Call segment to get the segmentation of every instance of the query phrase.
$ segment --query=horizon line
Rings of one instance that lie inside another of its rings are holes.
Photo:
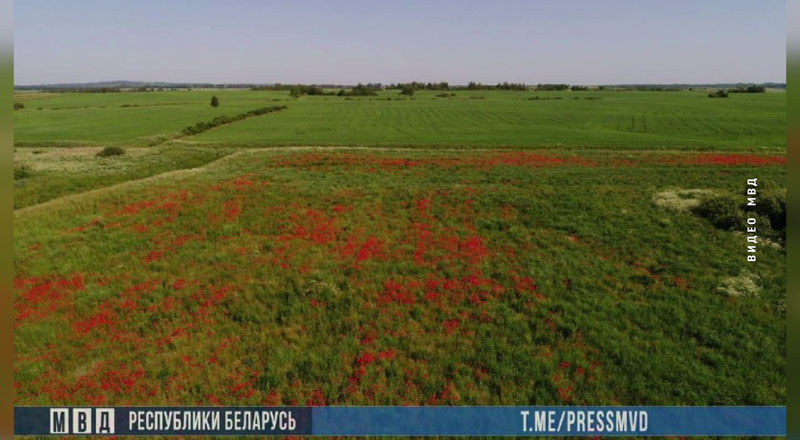
[[[466,86],[472,82],[482,85],[488,86],[500,84],[522,84],[528,86],[540,84],[563,84],[579,86],[696,86],[719,85],[762,85],[767,84],[786,85],[786,81],[739,81],[733,82],[729,81],[711,82],[631,82],[609,83],[577,83],[555,82],[541,82],[535,83],[503,81],[495,83],[491,82],[471,81],[463,84],[446,81],[421,81],[417,80],[392,82],[360,82],[350,83],[324,82],[282,82],[278,81],[268,82],[226,82],[204,81],[168,81],[112,80],[99,80],[97,81],[82,81],[51,83],[14,84],[14,88],[21,87],[50,87],[129,83],[136,84],[140,87],[148,85],[216,85],[241,86],[304,85],[346,87],[359,85],[377,85],[384,87],[391,85],[412,83],[431,84],[448,83],[448,85],[457,87]]]

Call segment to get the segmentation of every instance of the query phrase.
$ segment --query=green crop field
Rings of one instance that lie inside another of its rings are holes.
[[[604,91],[558,92],[456,91],[454,97],[441,98],[436,91],[420,91],[410,98],[397,95],[397,91],[383,91],[376,97],[306,96],[296,99],[288,97],[288,92],[218,90],[199,91],[135,93],[73,93],[23,100],[25,109],[15,112],[15,141],[18,146],[97,145],[145,146],[178,135],[184,127],[222,115],[233,116],[251,109],[278,104],[287,105],[287,110],[276,114],[252,118],[198,135],[182,138],[184,142],[257,147],[281,145],[352,145],[482,147],[487,146],[524,147],[576,146],[587,148],[741,148],[749,147],[783,149],[785,142],[785,93],[735,94],[727,99],[709,99],[706,92],[608,92]],[[222,105],[213,109],[209,104],[211,95],[218,95]]]
[[[387,90],[374,97],[291,96],[285,91],[203,90],[182,92],[17,94],[25,108],[15,111],[15,397],[17,405],[465,405],[565,405],[782,405],[786,399],[785,185],[786,115],[784,93],[731,94],[728,99],[709,99],[706,92],[568,92],[456,91],[453,98],[419,90],[412,99]],[[758,217],[757,261],[749,263],[743,216]],[[744,207],[746,180],[758,178],[758,208]],[[184,128],[237,114],[206,128],[193,135]],[[107,146],[123,147],[124,155],[97,155]],[[208,105],[213,94],[221,99],[218,109]],[[246,112],[285,105],[261,115]]]

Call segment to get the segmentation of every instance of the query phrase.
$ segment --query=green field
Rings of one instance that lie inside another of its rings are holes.
[[[486,146],[525,147],[577,146],[587,148],[746,148],[783,149],[785,144],[785,93],[733,94],[727,99],[709,99],[706,92],[609,92],[605,91],[557,92],[457,91],[455,97],[439,98],[436,91],[420,91],[410,98],[399,96],[397,91],[384,91],[375,97],[306,96],[296,99],[288,97],[288,92],[217,90],[202,91],[131,93],[71,93],[33,99],[23,95],[25,109],[15,112],[15,141],[18,146],[89,145],[145,146],[176,135],[186,126],[222,115],[231,116],[251,109],[278,104],[288,105],[287,111],[246,120],[181,140],[186,142],[255,147],[283,145],[325,145],[482,147]],[[218,95],[222,104],[216,110],[209,105],[211,95]]]
[[[786,117],[784,93],[733,94],[727,99],[708,99],[705,92],[543,92],[457,91],[455,97],[439,98],[436,92],[417,92],[411,100],[388,90],[375,97],[305,96],[295,100],[285,92],[205,90],[192,92],[17,94],[26,107],[15,112],[15,282],[15,404],[20,405],[528,405],[783,405],[786,399],[785,183]],[[746,263],[747,241],[740,228],[746,179],[759,178],[759,242],[756,263]],[[278,104],[287,109],[219,126],[192,137],[180,134],[188,125]],[[97,157],[101,146],[125,147],[122,156]],[[209,107],[211,95],[220,97],[220,108]]]

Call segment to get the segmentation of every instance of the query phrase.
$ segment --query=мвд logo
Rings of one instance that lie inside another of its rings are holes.
[[[114,408],[50,408],[50,434],[113,434],[115,430],[114,421]]]

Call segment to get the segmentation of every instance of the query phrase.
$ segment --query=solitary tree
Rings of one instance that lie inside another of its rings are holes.
[[[216,96],[212,96],[210,105],[215,108],[219,106],[219,100]]]
[[[400,94],[402,95],[413,96],[413,95],[415,91],[413,87],[409,84],[405,84],[404,86],[403,84]]]

